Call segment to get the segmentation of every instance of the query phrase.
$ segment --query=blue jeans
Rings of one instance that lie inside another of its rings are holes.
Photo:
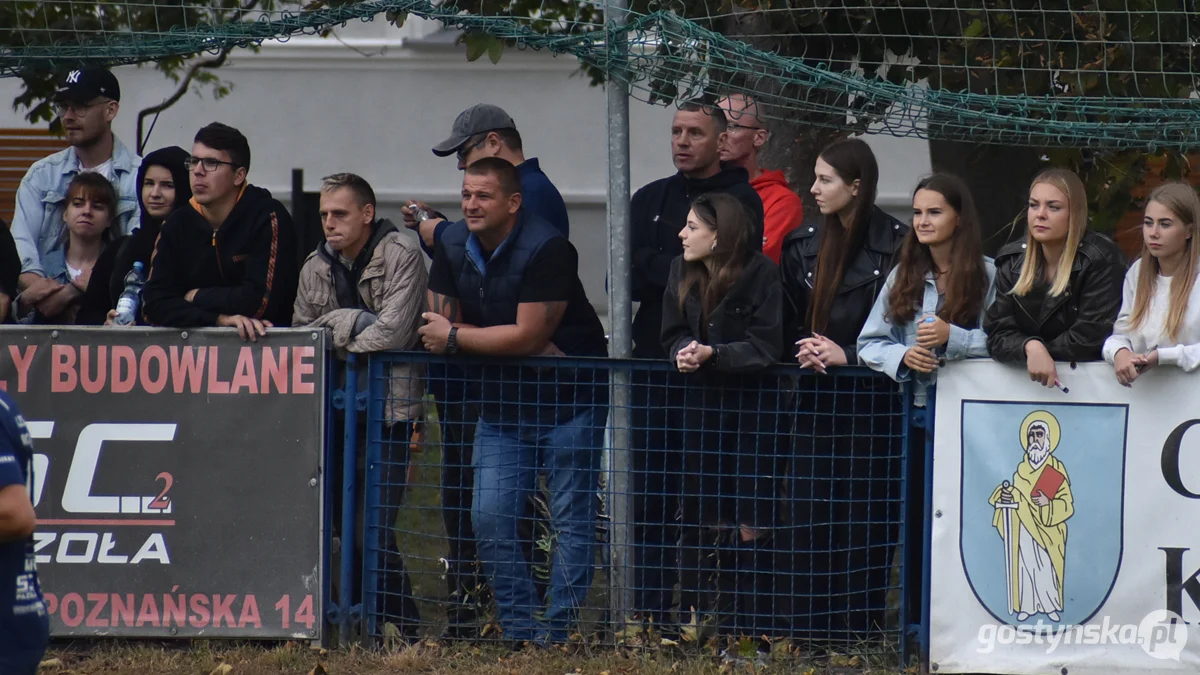
[[[477,538],[479,559],[493,589],[506,639],[564,642],[589,589],[593,575],[599,462],[601,457],[607,412],[607,406],[589,407],[571,419],[554,426],[527,424],[500,427],[480,420],[477,426],[474,448],[475,488],[471,518]],[[547,473],[554,547],[547,611],[539,617],[543,604],[537,596],[531,570],[522,551],[517,525],[528,497],[535,489],[540,468]]]

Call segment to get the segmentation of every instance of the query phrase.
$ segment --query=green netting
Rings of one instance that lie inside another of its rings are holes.
[[[913,136],[1001,143],[1119,148],[1185,148],[1200,145],[1197,50],[1200,45],[1200,13],[1192,0],[1069,0],[1022,2],[1005,0],[683,0],[662,4],[640,0],[632,5],[627,24],[604,24],[602,3],[559,0],[484,0],[434,3],[427,0],[322,1],[303,6],[268,0],[197,2],[193,0],[142,0],[138,2],[0,1],[0,75],[15,76],[71,67],[85,61],[126,64],[245,46],[299,34],[319,33],[347,21],[415,15],[523,47],[576,56],[595,76],[628,82],[635,97],[658,104],[722,92],[743,91],[756,94],[772,116],[801,124]]]

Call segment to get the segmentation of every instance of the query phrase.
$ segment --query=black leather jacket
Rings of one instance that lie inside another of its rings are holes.
[[[685,310],[680,310],[678,290],[684,262],[681,256],[674,260],[664,296],[661,341],[664,350],[672,361],[679,350],[694,340],[713,347],[715,352],[702,370],[729,373],[756,371],[779,362],[784,349],[783,302],[778,267],[761,252],[755,251],[751,255],[741,275],[713,310],[704,327],[698,290],[694,286],[685,302]]]
[[[735,197],[747,208],[756,229],[753,242],[761,242],[763,229],[763,206],[760,198],[749,182],[749,176],[745,169],[723,163],[720,173],[705,179],[688,179],[680,173],[648,184],[637,191],[631,200],[630,233],[632,241],[631,289],[634,302],[641,302],[632,325],[634,358],[659,359],[666,358],[659,338],[663,320],[662,304],[672,263],[683,251],[678,234],[684,226],[693,200],[703,194],[722,192]]]
[[[824,335],[844,349],[849,366],[858,364],[856,341],[890,272],[909,227],[878,208],[874,207],[864,245],[843,272],[843,278],[832,306]],[[812,334],[808,322],[808,307],[815,276],[822,221],[804,223],[785,238],[780,266],[784,291],[788,330],[788,344]],[[784,359],[794,361],[794,349]]]
[[[1088,230],[1080,243],[1073,264],[1068,288],[1056,298],[1048,295],[1049,285],[1040,274],[1032,290],[1025,296],[1015,296],[1011,292],[1018,278],[1025,255],[1026,244],[1022,241],[1010,243],[1001,249],[996,258],[996,299],[986,313],[984,328],[988,335],[988,347],[991,357],[997,361],[1026,363],[1025,344],[1032,339],[1041,340],[1055,361],[1092,361],[1101,359],[1103,343],[1111,333],[1121,305],[1123,283],[1127,265],[1124,254],[1110,238]]]

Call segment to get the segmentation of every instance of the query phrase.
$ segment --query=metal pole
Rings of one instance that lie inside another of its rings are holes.
[[[607,46],[609,59],[607,76],[608,182],[607,222],[609,235],[610,343],[611,358],[628,360],[632,354],[632,310],[630,284],[631,259],[629,227],[630,187],[629,90],[625,75],[627,41],[624,29],[628,13],[626,0],[606,0],[606,23],[609,29]],[[633,505],[630,442],[630,368],[619,366],[613,369],[612,422],[609,487],[609,503],[612,508],[610,590],[610,613],[615,635],[622,634],[633,607]]]
[[[349,354],[346,362],[344,428],[342,455],[343,466],[342,503],[340,539],[341,549],[339,601],[340,610],[339,641],[343,647],[350,645],[351,630],[354,619],[352,612],[355,599],[352,590],[355,567],[355,519],[357,507],[357,428],[358,418],[357,395],[358,391],[356,354]]]

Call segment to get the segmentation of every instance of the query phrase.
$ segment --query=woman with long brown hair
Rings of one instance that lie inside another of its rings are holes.
[[[862,363],[898,381],[914,382],[914,406],[926,406],[926,387],[934,383],[937,371],[945,362],[987,356],[986,335],[981,327],[985,309],[994,298],[994,264],[983,254],[980,222],[971,193],[963,181],[949,174],[934,174],[920,181],[913,194],[913,225],[902,246],[896,267],[892,270],[859,337],[858,350]],[[925,496],[925,427],[910,426],[905,522],[913,525],[906,538],[906,595],[904,625],[919,623],[923,580],[921,559]]]
[[[1142,228],[1144,244],[1140,258],[1135,261],[1125,276],[1122,305],[1111,336],[1104,343],[1103,351],[1105,359],[1114,366],[1118,382],[1129,387],[1145,370],[1160,365],[1174,365],[1189,373],[1200,366],[1200,296],[1200,287],[1195,283],[1200,267],[1200,248],[1195,242],[1200,211],[1200,199],[1192,186],[1176,182],[1161,185],[1152,192],[1147,201]]]
[[[719,192],[696,198],[681,234],[684,254],[674,260],[664,296],[662,343],[677,369],[686,375],[683,461],[684,483],[681,559],[681,613],[685,624],[691,611],[698,626],[713,621],[723,633],[757,638],[774,633],[776,626],[769,588],[774,574],[775,482],[782,391],[780,377],[766,371],[781,360],[784,346],[782,293],[777,266],[761,252],[750,216],[737,199]],[[733,588],[722,606],[710,599],[720,588]],[[713,558],[727,561],[710,570]]]
[[[874,204],[879,173],[876,159],[865,141],[845,138],[825,147],[816,162],[812,192],[822,217],[793,231],[785,240],[781,266],[790,341],[796,341],[795,359],[804,367],[821,375],[799,381],[793,462],[787,479],[791,498],[785,512],[799,573],[779,583],[787,586],[796,637],[850,643],[872,635],[884,626],[891,554],[899,541],[902,440],[907,422],[899,386],[876,376],[848,373],[826,376],[832,366],[860,364],[856,343],[909,228]]]
[[[925,406],[925,387],[933,382],[937,369],[946,361],[988,356],[985,333],[982,329],[983,312],[994,298],[994,262],[983,255],[981,229],[972,196],[964,183],[952,175],[936,173],[920,181],[913,195],[913,225],[903,244],[896,267],[891,272],[858,339],[858,352],[862,363],[899,381],[915,380],[915,406]]]
[[[1087,228],[1087,196],[1085,187],[1077,175],[1065,169],[1053,168],[1042,171],[1032,182],[1027,210],[1028,226],[1025,240],[1003,246],[996,259],[996,299],[989,309],[984,322],[990,356],[999,362],[1024,363],[1032,380],[1049,387],[1061,386],[1055,361],[1100,361],[1102,346],[1110,334],[1120,306],[1122,280],[1125,274],[1125,259],[1119,248],[1108,238]]]

